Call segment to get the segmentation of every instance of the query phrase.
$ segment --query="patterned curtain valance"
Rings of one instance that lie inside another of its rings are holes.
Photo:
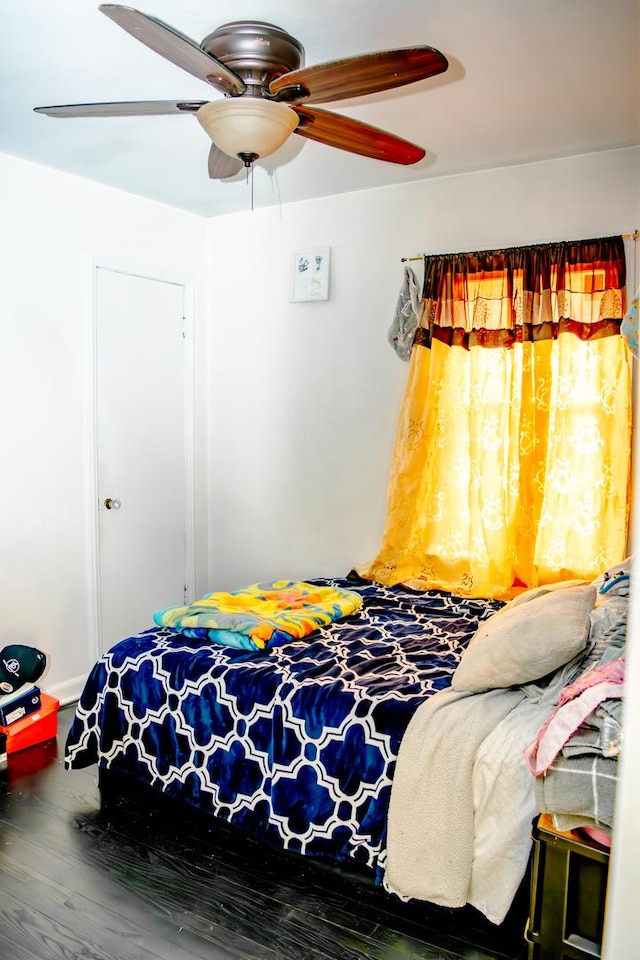
[[[494,251],[426,256],[421,306],[415,342],[428,347],[434,338],[449,345],[464,346],[508,347],[517,342],[557,338],[559,333],[570,332],[585,340],[618,334],[625,310],[626,267],[623,238],[614,237],[509,248]]]

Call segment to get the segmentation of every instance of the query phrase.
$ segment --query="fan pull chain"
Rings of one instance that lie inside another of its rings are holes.
[[[239,153],[238,157],[242,160],[247,172],[246,175],[246,181],[249,186],[249,177],[251,177],[250,181],[251,191],[251,210],[253,213],[254,205],[254,180],[253,176],[254,168],[254,162],[258,159],[258,155],[254,153]]]

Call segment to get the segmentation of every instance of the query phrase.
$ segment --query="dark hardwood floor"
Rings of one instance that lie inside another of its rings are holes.
[[[122,799],[101,805],[96,769],[66,772],[63,762],[64,743],[74,708],[66,707],[59,712],[58,739],[9,756],[9,769],[0,782],[0,959],[7,960],[324,960],[516,960],[526,957],[522,928],[523,903],[499,933],[474,912],[415,909],[396,904],[356,874],[350,875],[269,848],[224,825],[200,818],[180,807],[157,808],[143,801]]]

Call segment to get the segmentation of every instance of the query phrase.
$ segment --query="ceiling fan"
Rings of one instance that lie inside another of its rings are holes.
[[[443,53],[426,45],[370,53],[304,67],[304,46],[281,27],[260,21],[234,21],[218,27],[199,44],[157,18],[120,4],[101,4],[99,10],[145,45],[223,94],[223,99],[211,101],[142,101],[77,104],[36,107],[35,112],[54,117],[115,117],[175,114],[195,115],[212,140],[208,165],[209,177],[224,180],[278,149],[292,133],[359,155],[406,165],[416,163],[426,155],[424,149],[386,131],[310,104],[325,103],[380,92],[428,78],[446,71],[449,63]]]

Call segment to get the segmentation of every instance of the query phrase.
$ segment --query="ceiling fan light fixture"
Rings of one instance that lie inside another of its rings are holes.
[[[222,151],[230,156],[254,155],[256,157],[266,157],[282,146],[298,125],[299,119],[295,111],[286,105],[272,101],[253,98],[232,97],[204,104],[196,113],[197,119],[215,145]]]
[[[448,69],[448,59],[437,49],[425,45],[378,51],[305,67],[303,45],[279,26],[261,21],[234,21],[218,27],[199,44],[166,23],[129,6],[106,2],[98,8],[119,26],[160,56],[215,88],[225,98],[220,101],[141,101],[65,104],[34,108],[38,113],[56,117],[139,117],[169,114],[194,114],[213,142],[209,152],[208,169],[210,179],[227,180],[239,173],[243,165],[249,172],[255,160],[277,151],[292,133],[338,149],[377,160],[406,165],[416,163],[424,158],[426,150],[393,134],[344,115],[314,105],[369,95],[433,77]]]

